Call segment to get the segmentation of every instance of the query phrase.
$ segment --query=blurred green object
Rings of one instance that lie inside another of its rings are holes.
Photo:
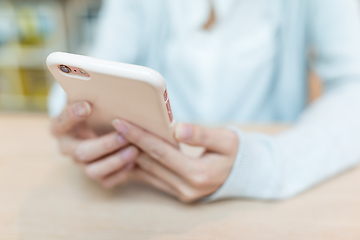
[[[20,71],[21,82],[23,87],[23,92],[27,99],[26,108],[29,110],[33,110],[37,111],[42,110],[46,110],[46,101],[48,89],[47,78],[46,74],[44,69],[25,68],[21,68]]]
[[[44,44],[44,35],[41,31],[41,27],[38,25],[42,23],[38,20],[37,12],[32,8],[28,7],[23,7],[25,8],[20,8],[17,13],[17,20],[19,41],[21,44],[25,44],[36,45]]]
[[[101,0],[80,0],[74,1],[52,0],[0,0],[0,111],[45,111],[48,92],[54,80],[45,65],[46,57],[52,52],[58,51],[71,52],[85,54],[91,42],[91,34],[94,29],[93,25],[96,19],[98,11],[100,7]]]
[[[46,74],[45,57],[52,50],[47,50],[51,44],[56,45],[56,42],[50,43],[48,37],[52,34],[56,33],[55,24],[52,22],[59,21],[54,14],[51,18],[51,9],[56,9],[49,5],[28,2],[15,4],[8,2],[1,2],[0,19],[4,20],[4,24],[0,24],[0,32],[2,35],[0,44],[0,109],[7,110],[19,110],[42,111],[46,110],[46,98],[49,87],[48,78]]]
[[[26,106],[26,100],[23,91],[20,74],[17,68],[9,67],[7,68],[1,68],[0,71],[0,108],[7,110],[24,110]]]

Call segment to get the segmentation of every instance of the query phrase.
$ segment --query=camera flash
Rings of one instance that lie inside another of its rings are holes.
[[[85,71],[80,69],[81,70],[79,70],[81,74],[85,75],[87,73]]]

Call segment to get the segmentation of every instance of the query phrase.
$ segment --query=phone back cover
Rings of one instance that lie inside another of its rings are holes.
[[[104,134],[114,130],[111,125],[112,120],[118,118],[127,120],[149,131],[174,144],[175,142],[173,134],[174,122],[170,120],[164,97],[164,92],[166,89],[165,81],[160,74],[151,69],[139,66],[96,59],[83,56],[64,53],[54,53],[48,56],[47,62],[49,69],[58,82],[63,88],[67,94],[69,103],[81,101],[89,101],[93,106],[93,111],[92,115],[87,122],[99,135]],[[80,68],[91,74],[89,79],[80,76],[67,74],[60,71],[58,65],[66,65]]]

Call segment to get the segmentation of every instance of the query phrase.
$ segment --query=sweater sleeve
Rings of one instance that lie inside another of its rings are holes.
[[[359,7],[357,0],[309,0],[307,7],[309,26],[309,41],[318,54],[314,68],[324,81],[325,91],[323,96],[304,111],[293,128],[283,133],[273,136],[256,133],[246,133],[238,129],[233,129],[238,135],[240,140],[238,153],[232,170],[227,180],[213,195],[209,196],[206,200],[214,200],[222,198],[237,197],[251,198],[268,200],[289,198],[343,171],[360,163],[360,31]]]

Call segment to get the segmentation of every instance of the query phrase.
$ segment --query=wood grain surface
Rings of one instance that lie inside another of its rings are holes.
[[[59,155],[55,141],[48,132],[49,121],[44,115],[0,115],[0,240],[20,239],[29,240],[69,239],[73,240],[94,239],[108,240],[117,239],[148,240],[146,239],[179,240],[241,239],[282,240],[297,239],[360,240],[360,168],[353,169],[290,200],[279,202],[265,202],[249,200],[232,200],[185,205],[166,195],[144,186],[132,184],[112,190],[104,190],[97,184],[87,179],[69,159]],[[247,127],[247,129],[265,131],[273,133],[280,131],[282,127]]]

